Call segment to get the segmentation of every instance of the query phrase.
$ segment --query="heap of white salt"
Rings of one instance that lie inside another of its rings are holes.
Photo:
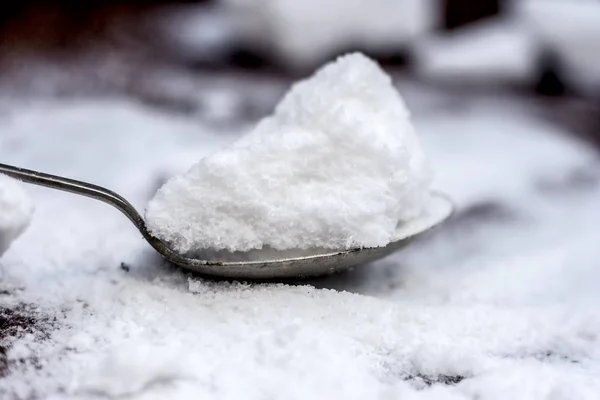
[[[398,224],[417,218],[428,204],[431,173],[415,133],[404,101],[394,88],[390,79],[375,62],[361,54],[355,53],[341,57],[317,71],[313,76],[294,85],[276,108],[273,115],[264,119],[248,134],[226,149],[203,159],[183,175],[172,178],[158,192],[146,209],[146,219],[151,232],[183,253],[210,248],[217,250],[244,251],[269,247],[279,250],[289,249],[374,247],[383,246],[391,241]]]
[[[0,256],[4,253],[15,239],[22,234],[30,222],[33,212],[33,202],[18,182],[4,175],[0,174]]]

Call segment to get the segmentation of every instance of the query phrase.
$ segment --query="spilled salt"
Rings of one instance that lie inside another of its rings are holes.
[[[186,173],[169,180],[149,203],[146,212],[148,226],[152,233],[183,253],[210,248],[217,250],[244,251],[269,247],[278,250],[290,249],[372,247],[383,246],[391,241],[398,226],[418,218],[427,207],[432,174],[417,138],[403,99],[393,86],[390,77],[373,61],[358,52],[343,56],[319,69],[314,75],[293,85],[271,115],[261,120],[254,129],[229,147],[201,160]]]
[[[12,242],[23,233],[30,221],[33,213],[33,205],[32,201],[17,181],[4,175],[0,174],[0,256],[7,250]]]

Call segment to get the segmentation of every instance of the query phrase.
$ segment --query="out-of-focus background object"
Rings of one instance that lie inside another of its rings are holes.
[[[30,227],[0,259],[0,399],[64,397],[66,391],[76,397],[197,399],[202,398],[371,398],[421,398],[430,389],[434,398],[517,398],[596,399],[600,389],[599,295],[600,154],[600,0],[406,0],[18,1],[0,3],[0,161],[96,183],[119,191],[141,210],[165,180],[239,137],[270,111],[290,84],[341,52],[360,50],[380,61],[406,100],[420,137],[436,171],[435,187],[449,194],[457,205],[456,215],[440,230],[385,260],[334,277],[312,282],[313,286],[346,290],[387,300],[288,286],[215,283],[182,274],[144,255],[144,243],[126,220],[99,203],[28,186],[37,210]]]
[[[305,75],[322,63],[343,52],[360,50],[377,59],[396,75],[448,90],[489,88],[547,95],[568,95],[596,102],[600,91],[600,3],[595,0],[487,0],[483,1],[449,0],[300,1],[288,0],[120,1],[97,0],[83,4],[64,0],[44,2],[40,1],[4,2],[0,7],[0,81],[19,92],[28,91],[95,93],[115,91],[134,93],[148,102],[182,109],[193,107],[188,96],[199,97],[181,75],[187,75],[197,82],[211,75],[201,102],[214,117],[228,118],[231,111],[258,107],[256,117],[265,111],[261,106],[243,104],[215,88],[213,79],[253,71],[255,79],[272,81]],[[173,79],[156,79],[156,70],[169,70]],[[171,98],[172,90],[178,90],[178,99]],[[68,82],[57,83],[66,73]]]
[[[356,49],[368,50],[372,55],[399,54],[411,47],[413,42],[434,28],[439,11],[432,0],[406,0],[400,1],[378,0],[366,2],[359,0],[353,0],[342,2],[338,0],[312,0],[300,2],[292,0],[268,0],[264,1],[224,0],[225,7],[233,14],[232,26],[244,47],[254,49],[264,54],[270,54],[289,68],[311,68],[343,50]]]
[[[315,0],[306,1],[284,0],[143,1],[94,1],[83,4],[65,0],[44,2],[38,1],[4,2],[1,7],[0,38],[2,58],[29,51],[70,52],[109,46],[111,50],[144,55],[156,62],[171,62],[197,67],[275,68],[291,73],[306,73],[337,54],[351,50],[360,50],[388,64],[403,66],[417,75],[429,79],[460,84],[464,81],[494,84],[542,84],[541,91],[554,92],[561,90],[545,86],[563,86],[578,93],[593,96],[599,92],[600,4],[595,0],[487,0],[475,2],[464,0],[383,0],[365,1]],[[549,74],[556,82],[546,83]]]

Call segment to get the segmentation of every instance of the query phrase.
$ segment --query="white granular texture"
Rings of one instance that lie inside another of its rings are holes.
[[[0,256],[6,251],[14,240],[24,232],[30,221],[33,213],[33,202],[18,182],[0,173]]]
[[[205,249],[240,251],[269,247],[280,250],[286,249],[372,247],[383,246],[390,242],[398,224],[418,217],[427,205],[432,175],[414,131],[405,103],[393,86],[390,77],[373,61],[358,52],[341,57],[317,71],[313,76],[294,85],[277,106],[273,115],[263,119],[251,132],[226,149],[203,159],[183,175],[174,177],[165,184],[150,202],[146,211],[148,226],[153,234],[168,242],[178,251],[187,252]]]

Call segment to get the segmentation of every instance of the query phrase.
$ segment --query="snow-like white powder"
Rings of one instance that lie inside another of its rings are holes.
[[[269,247],[279,250],[287,249],[372,247],[383,246],[391,241],[398,225],[418,217],[428,205],[431,172],[416,136],[404,101],[393,86],[390,78],[376,63],[359,52],[341,57],[320,69],[311,77],[294,85],[276,108],[274,114],[260,121],[256,128],[229,147],[202,160],[183,175],[174,177],[162,187],[148,206],[146,216],[149,228],[157,236],[167,241],[178,251],[187,252],[208,249],[239,251]]]
[[[33,202],[17,181],[0,173],[0,256],[7,250],[12,242],[23,233],[30,221],[33,213]]]
[[[564,129],[540,120],[529,99],[488,97],[460,97],[434,91],[423,100],[423,87],[403,87],[424,145],[437,170],[435,187],[451,194],[457,205],[457,219],[388,258],[317,284],[345,291],[318,289],[308,286],[214,282],[198,280],[161,263],[160,258],[141,257],[140,252],[146,245],[128,219],[105,204],[51,190],[31,190],[38,211],[32,225],[1,259],[0,296],[0,307],[14,308],[17,303],[33,304],[53,326],[0,341],[7,350],[8,374],[0,380],[0,399],[96,400],[309,399],[498,400],[597,400],[600,387],[600,313],[598,229],[600,222],[600,168],[595,151],[568,137]],[[117,99],[67,101],[62,99],[10,107],[10,119],[0,115],[0,159],[5,162],[99,183],[123,194],[136,205],[145,205],[157,172],[182,170],[202,154],[210,154],[238,132],[210,131],[193,118],[170,115]],[[488,203],[509,215],[504,219],[475,212]],[[445,385],[439,374],[464,380]]]

